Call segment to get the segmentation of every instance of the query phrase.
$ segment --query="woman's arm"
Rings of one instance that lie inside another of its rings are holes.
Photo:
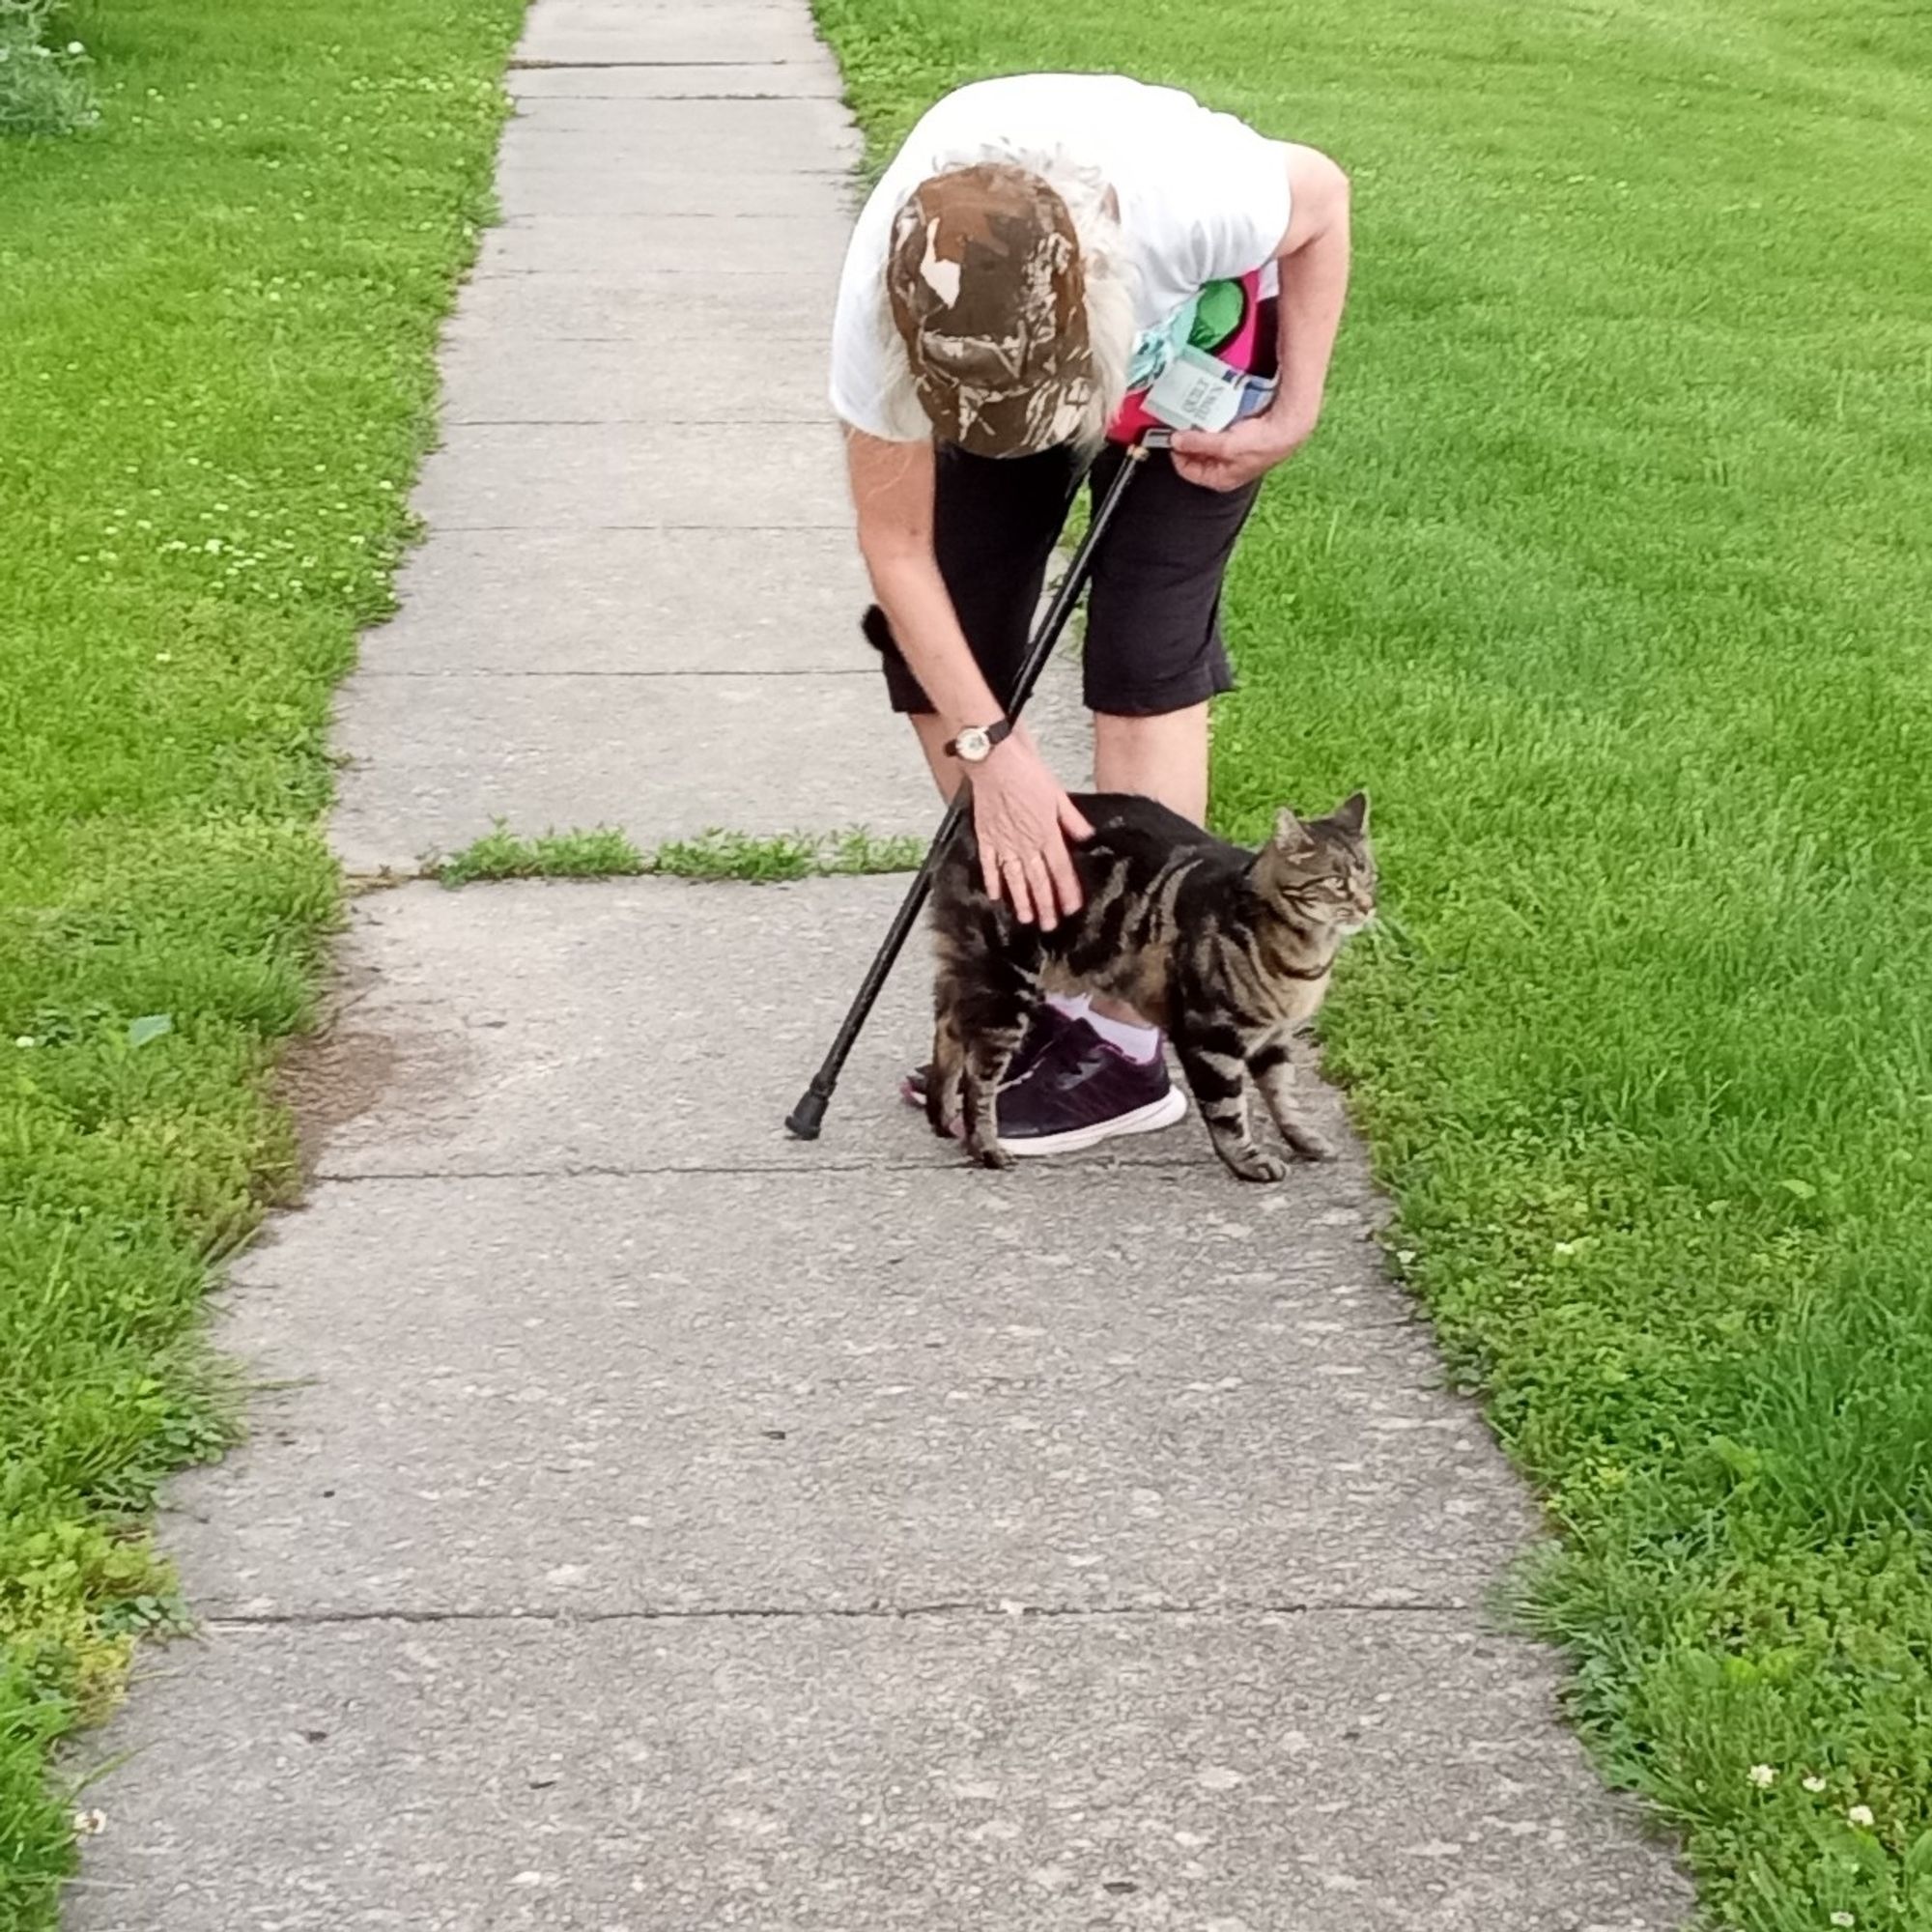
[[[1292,455],[1312,434],[1321,413],[1327,374],[1347,295],[1350,265],[1350,196],[1348,176],[1332,159],[1313,148],[1284,143],[1290,176],[1291,220],[1276,256],[1279,266],[1279,389],[1268,410],[1220,432],[1183,431],[1174,440],[1176,468],[1188,480],[1225,491],[1242,486]]]
[[[966,724],[988,725],[1003,714],[975,660],[938,569],[933,545],[935,456],[931,442],[893,442],[850,429],[846,432],[848,470],[857,516],[859,545],[879,603],[890,621],[897,644],[952,735]]]
[[[936,562],[932,533],[936,461],[930,442],[896,442],[847,430],[847,460],[862,555],[896,643],[942,721],[936,738],[943,745],[966,725],[989,726],[1005,713],[972,654]],[[1077,912],[1082,895],[1065,841],[1092,832],[1025,735],[1016,730],[972,770],[975,825],[987,893],[1009,897],[1016,915],[1050,931],[1061,914]]]

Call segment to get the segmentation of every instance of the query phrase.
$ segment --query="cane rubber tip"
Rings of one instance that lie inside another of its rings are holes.
[[[786,1128],[796,1139],[812,1140],[818,1139],[827,1107],[827,1096],[809,1090],[801,1098],[785,1122]]]

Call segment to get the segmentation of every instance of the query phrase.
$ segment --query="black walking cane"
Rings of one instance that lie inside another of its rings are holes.
[[[795,1138],[817,1139],[823,1119],[845,1062],[928,895],[935,873],[951,846],[966,810],[967,789],[963,784],[948,807],[938,830],[865,977],[822,1064],[784,1122]],[[1172,433],[1151,429],[1129,452],[1105,496],[1097,505],[1089,529],[1045,611],[1015,678],[1006,716],[1016,721],[1046,665],[1090,577],[1098,545],[1148,451],[1168,446]]]

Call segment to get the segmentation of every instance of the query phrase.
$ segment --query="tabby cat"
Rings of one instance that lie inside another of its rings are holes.
[[[1243,1180],[1279,1180],[1287,1164],[1257,1147],[1249,1126],[1247,1082],[1252,1077],[1292,1152],[1306,1160],[1329,1159],[1332,1151],[1296,1108],[1288,1040],[1318,1009],[1342,943],[1373,919],[1377,874],[1367,832],[1368,800],[1359,791],[1325,817],[1303,821],[1284,809],[1269,841],[1255,852],[1223,841],[1151,799],[1122,794],[1077,795],[1074,802],[1095,830],[1092,839],[1071,848],[1084,895],[1082,911],[1048,933],[1015,921],[1008,904],[985,895],[970,817],[934,881],[935,1043],[925,1105],[934,1131],[949,1138],[961,1116],[968,1151],[988,1168],[1011,1165],[998,1140],[997,1091],[1042,991],[1084,989],[1127,1001],[1145,1019],[1167,1030],[1221,1161]]]

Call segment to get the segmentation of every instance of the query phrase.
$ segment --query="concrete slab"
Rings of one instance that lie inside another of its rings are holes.
[[[509,273],[593,277],[609,285],[656,286],[665,297],[686,302],[704,297],[687,286],[681,295],[671,281],[697,275],[720,287],[705,308],[729,307],[756,293],[747,285],[759,277],[791,291],[794,304],[832,298],[851,225],[845,218],[747,215],[735,217],[667,215],[526,217],[485,232],[474,278]]]
[[[353,873],[413,869],[426,855],[452,853],[503,820],[520,833],[615,825],[644,848],[718,827],[758,835],[867,828],[880,835],[930,833],[939,808],[909,734],[884,727],[854,734],[854,714],[870,707],[887,726],[884,696],[867,681],[833,674],[656,677],[613,680],[535,673],[522,677],[449,675],[433,681],[354,678],[339,700],[335,742],[351,762],[331,827],[331,842]]]
[[[882,1932],[1066,1932],[1140,1926],[1232,1932],[1669,1932],[1688,1911],[1686,1889],[1552,1722],[1552,1681],[1541,1658],[1420,1614],[1218,1618],[783,1619],[339,1626],[219,1631],[186,1676],[154,1683],[105,1740],[139,1756],[88,1794],[107,1813],[69,1909],[70,1932],[332,1932],[403,1925],[414,1932],[715,1932],[718,1927]]]
[[[675,97],[529,96],[522,98],[504,134],[507,141],[531,143],[533,155],[552,137],[575,136],[599,141],[609,156],[635,156],[663,164],[696,152],[724,172],[785,171],[795,166],[814,173],[858,161],[864,144],[841,101],[801,95],[751,99],[688,95]]]
[[[744,0],[724,0],[701,7],[675,4],[639,5],[627,0],[540,0],[530,11],[517,52],[520,59],[557,65],[738,63],[781,59],[803,63],[829,59],[804,8]]]
[[[412,505],[436,531],[664,527],[850,530],[852,514],[838,432],[829,420],[816,424],[451,424],[423,469]]]
[[[535,128],[516,119],[504,130],[497,167],[504,185],[521,174],[637,174],[648,180],[678,175],[679,137],[646,128],[627,136],[598,128]],[[796,147],[763,149],[749,131],[719,157],[719,189],[700,191],[699,210],[720,214],[757,214],[786,211],[840,213],[851,206],[852,165],[838,157],[816,168],[786,165],[786,153],[796,153]],[[769,109],[767,100],[677,100],[666,106]],[[548,106],[630,106],[631,102],[558,102]],[[681,197],[668,207],[684,205]]]
[[[783,329],[730,315],[708,328],[707,353],[697,365],[681,367],[674,388],[667,384],[656,355],[633,333],[592,338],[568,332],[585,327],[579,313],[548,298],[510,291],[507,299],[492,299],[491,284],[473,285],[466,297],[472,306],[500,315],[519,313],[530,326],[520,350],[510,352],[480,317],[462,317],[447,329],[442,364],[444,428],[472,423],[739,422],[829,425],[833,417],[825,395],[829,342],[797,318]],[[565,333],[544,337],[536,331],[541,322]]]
[[[522,531],[511,542],[496,531],[443,531],[411,555],[399,579],[399,613],[361,639],[361,675],[466,672],[645,675],[731,672],[851,672],[876,679],[877,658],[857,628],[870,592],[850,534],[834,530],[702,530],[602,529]],[[408,706],[409,694],[391,692],[389,701]],[[746,568],[754,547],[759,569]]]
[[[930,962],[923,935],[916,935],[855,1050],[820,1141],[803,1145],[785,1135],[781,1122],[815,1067],[908,882],[892,876],[748,888],[651,878],[591,885],[535,882],[453,893],[427,885],[362,897],[341,948],[345,1007],[318,1055],[318,1171],[326,1177],[509,1175],[707,1168],[810,1173],[840,1166],[955,1167],[962,1158],[897,1099],[898,1079],[930,1044]],[[1208,1175],[1234,1216],[1253,1212],[1269,1192],[1226,1179],[1192,1117],[1166,1131],[985,1179],[985,1186],[1036,1200],[1066,1174],[1154,1162]],[[1293,1172],[1278,1191],[1314,1213],[1368,1200],[1367,1175],[1355,1162]],[[1310,1100],[1328,1132],[1344,1127],[1334,1095],[1316,1092]],[[335,1091],[364,1096],[347,1113],[327,1099]]]
[[[837,265],[792,275],[752,271],[724,277],[653,271],[640,266],[618,274],[480,274],[465,288],[462,310],[447,331],[453,340],[526,344],[523,360],[530,362],[529,346],[545,340],[621,340],[651,373],[658,392],[672,401],[687,380],[703,386],[708,369],[719,368],[752,393],[800,394],[820,405],[821,416],[829,421],[830,406],[823,401]],[[694,333],[702,334],[698,355],[693,355]]]
[[[954,1170],[939,1175],[673,1176],[331,1184],[240,1273],[219,1342],[267,1389],[254,1441],[178,1488],[163,1533],[193,1599],[214,1616],[867,1608],[1016,1603],[1045,1608],[1479,1605],[1532,1523],[1473,1407],[1439,1391],[1439,1368],[1398,1295],[1379,1284],[1361,1208],[1311,1230],[1251,1202],[1238,1221],[1209,1176],[1111,1177],[1044,1200]]]
[[[712,61],[672,64],[514,67],[506,77],[507,90],[517,99],[651,99],[687,98],[763,99],[785,98],[842,99],[842,87],[836,64],[822,51],[817,57],[739,62]]]
[[[538,156],[521,146],[503,156],[497,178],[497,200],[503,215],[681,213],[727,217],[797,213],[817,218],[849,215],[856,207],[856,185],[846,171],[837,168],[790,173],[685,170],[667,163],[647,167],[637,156],[625,156],[621,164],[585,136],[568,143],[553,142]]]

